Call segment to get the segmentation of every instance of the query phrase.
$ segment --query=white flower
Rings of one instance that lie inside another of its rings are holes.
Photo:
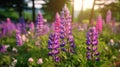
[[[105,50],[108,50],[108,47],[105,47]]]
[[[17,63],[17,59],[13,59],[15,60],[12,62]]]
[[[22,35],[22,39],[25,43],[26,39],[26,36],[24,35]]]
[[[110,39],[110,42],[113,47],[114,44],[114,40],[112,39]]]
[[[31,33],[29,30],[28,32],[29,36]]]
[[[39,58],[37,62],[37,64],[42,64],[43,63],[42,58]]]
[[[120,48],[118,51],[120,52]]]
[[[116,56],[112,56],[113,59],[116,59]]]
[[[34,61],[33,58],[29,58],[28,61],[29,63],[30,61],[30,63]]]
[[[12,50],[14,52],[18,52],[17,48],[13,47]]]
[[[22,35],[22,39],[25,43],[25,41],[28,42],[30,40],[24,35]]]
[[[47,22],[47,19],[43,19],[44,22]]]
[[[110,42],[113,43],[115,41],[112,39],[110,39]]]
[[[13,58],[12,57],[13,61],[14,62],[12,62],[10,67],[15,67],[16,63],[17,63],[17,59]]]
[[[10,48],[10,45],[5,45],[6,50],[9,46]]]

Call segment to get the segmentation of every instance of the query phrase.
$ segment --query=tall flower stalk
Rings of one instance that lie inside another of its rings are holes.
[[[6,22],[2,21],[1,28],[1,34],[0,32],[1,35],[0,36],[3,37],[8,35],[12,35],[13,31],[15,31],[16,27],[15,29],[15,24],[11,22],[10,18],[8,18],[7,17]]]
[[[61,20],[60,33],[61,42],[60,46],[63,47],[61,49],[66,52],[71,53],[72,52],[73,54],[75,45],[74,43],[74,39],[72,34],[71,21],[71,16],[69,10],[66,5],[65,5],[61,13]],[[66,47],[68,48],[65,48]]]
[[[19,30],[16,30],[16,42],[18,46],[22,46],[23,45],[23,41]]]
[[[30,32],[34,32],[35,26],[34,28],[34,23],[32,21],[29,26],[30,30]]]
[[[0,53],[3,53],[8,50],[6,48],[5,45],[0,45]]]
[[[19,21],[21,25],[20,27],[22,27],[20,29],[22,30],[20,30],[21,34],[26,34],[27,33],[26,29],[26,25],[25,21],[23,17],[22,16],[19,20]]]
[[[87,33],[86,37],[87,37],[86,43],[87,45],[87,49],[86,47],[87,51],[86,53],[87,59],[88,60],[89,60],[96,61],[94,60],[99,61],[99,57],[97,56],[99,56],[99,52],[97,51],[98,47],[98,32],[97,32],[95,27],[91,27]]]
[[[6,21],[6,30],[8,35],[11,35],[14,30],[15,32],[15,27],[14,23],[11,22],[10,18],[7,18]]]
[[[98,32],[102,32],[102,26],[103,22],[102,24],[103,21],[101,15],[99,15],[97,19],[96,28],[96,29]]]
[[[108,10],[106,16],[106,23],[110,23],[111,21],[112,15],[111,10]]]
[[[38,36],[42,35],[43,31],[43,26],[44,22],[43,19],[44,19],[41,13],[39,11],[38,14],[36,21],[36,36]]]
[[[59,41],[60,43],[59,38],[60,40],[59,34],[60,28],[59,30],[60,24],[60,17],[58,13],[56,13],[56,16],[54,24],[55,25],[54,30],[54,32],[49,36],[48,45],[48,49],[50,50],[48,54],[49,56],[53,56],[52,57],[55,62],[59,62],[60,61],[60,57],[58,55],[60,51],[59,50]]]

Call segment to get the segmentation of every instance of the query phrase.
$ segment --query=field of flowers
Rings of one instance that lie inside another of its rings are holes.
[[[97,19],[95,24],[91,25],[92,24],[78,23],[72,23],[71,20],[72,19],[69,11],[66,5],[62,10],[60,14],[56,12],[55,21],[51,24],[49,24],[44,21],[44,18],[40,12],[38,12],[35,25],[33,22],[29,23],[30,24],[25,23],[24,18],[20,18],[19,23],[14,23],[8,18],[0,24],[0,67],[119,67],[120,65],[120,25],[114,21],[111,21],[111,15],[110,9],[108,12],[106,18],[106,22],[104,22],[100,14]]]

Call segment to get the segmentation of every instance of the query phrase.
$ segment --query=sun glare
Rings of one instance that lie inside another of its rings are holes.
[[[92,8],[93,2],[93,0],[84,0],[83,6],[83,10],[85,10],[89,8]],[[82,0],[75,0],[74,2],[74,6],[75,10],[78,10],[76,11],[81,10],[82,2]]]

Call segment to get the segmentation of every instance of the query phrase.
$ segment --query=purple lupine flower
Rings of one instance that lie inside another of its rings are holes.
[[[49,37],[48,44],[48,49],[51,51],[47,54],[50,56],[52,56],[52,57],[55,62],[59,62],[60,60],[59,56],[56,55],[58,55],[60,51],[59,50],[60,45],[59,44],[60,40],[59,42],[60,36],[59,38],[59,33],[60,29],[59,31],[60,23],[60,17],[58,13],[56,13],[55,22],[54,23],[55,27],[54,28],[54,32],[53,30],[54,34],[53,32]]]
[[[1,36],[3,37],[7,35],[11,35],[14,30],[15,32],[15,27],[14,23],[11,22],[10,18],[8,18],[7,17],[6,22],[2,22],[1,31]]]
[[[15,24],[11,22],[10,18],[7,18],[6,21],[6,28],[8,35],[11,35],[13,31],[15,31],[16,30],[15,25]]]
[[[111,10],[108,10],[106,16],[106,23],[112,22],[111,21],[112,15]]]
[[[23,41],[19,30],[16,30],[16,42],[18,46],[22,46],[23,45]]]
[[[36,21],[36,36],[39,36],[43,34],[43,32],[44,20],[42,19],[44,19],[42,15],[42,13],[38,12],[38,15]]]
[[[50,30],[49,26],[46,22],[43,27],[42,35],[47,34]]]
[[[103,21],[101,15],[99,15],[97,19],[96,25],[96,29],[98,32],[102,32],[102,26],[103,22],[101,21]]]
[[[1,37],[3,37],[7,35],[7,31],[6,28],[7,26],[5,22],[3,21],[1,25],[2,26],[1,29]]]
[[[23,17],[22,16],[19,20],[20,24],[21,24],[20,29],[21,27],[21,32],[20,30],[21,34],[26,34],[27,33],[26,29],[26,25],[25,21]]]
[[[21,25],[22,24],[18,23],[16,25],[16,30],[19,30],[21,33]]]
[[[95,27],[92,27],[92,29],[91,27],[87,33],[87,37],[86,35],[87,39],[86,42],[87,46],[86,50],[87,49],[86,55],[88,60],[94,60],[98,61],[100,59],[98,58],[99,52],[96,50],[98,49],[97,44],[98,46],[98,39],[97,41],[98,37],[98,32],[97,32]]]
[[[50,56],[52,56],[52,58],[53,58],[55,62],[59,62],[61,60],[59,59],[61,58],[57,59],[58,57],[57,54],[59,54],[59,49],[58,51],[59,45],[59,38],[58,34],[54,33],[53,33],[49,36],[48,45],[48,49],[51,51],[47,54]],[[56,44],[56,42],[57,42],[57,43]],[[56,57],[57,57],[57,58],[56,58]]]
[[[86,30],[87,30],[87,24],[83,24],[83,29]]]
[[[32,21],[29,26],[30,30],[30,32],[34,32],[35,27],[34,29],[34,23]]]
[[[71,16],[69,11],[66,5],[65,5],[61,13],[61,20],[60,31],[61,45],[62,47],[66,46],[68,46],[69,47],[67,52],[74,52],[75,42],[74,44],[74,39],[72,34],[71,21]],[[64,45],[67,43],[70,43],[68,45]],[[67,41],[68,42],[66,42],[66,41]],[[62,48],[62,49],[63,49],[64,48]]]
[[[0,45],[0,53],[3,53],[8,50],[6,48],[5,45]]]

